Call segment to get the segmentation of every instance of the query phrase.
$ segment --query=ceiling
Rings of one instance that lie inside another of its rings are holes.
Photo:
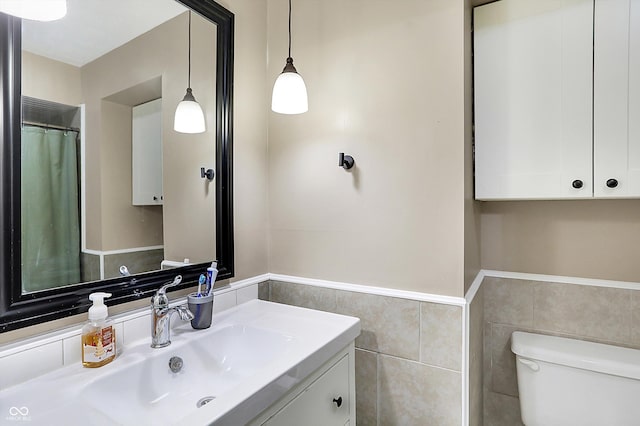
[[[80,67],[90,62],[189,9],[173,0],[67,0],[67,15],[60,20],[48,22],[23,20],[23,50],[39,55]]]

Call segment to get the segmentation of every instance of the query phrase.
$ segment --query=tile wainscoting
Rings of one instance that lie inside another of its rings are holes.
[[[214,312],[219,312],[258,297],[265,300],[356,316],[362,320],[362,332],[356,341],[357,425],[467,425],[466,323],[466,299],[421,293],[268,274],[260,276],[234,283],[216,290]],[[12,373],[0,376],[0,387],[6,387],[46,373],[54,369],[80,361],[80,324],[72,327],[0,346],[0,370]],[[120,348],[150,338],[150,321],[148,308],[113,316]],[[172,301],[171,305],[184,303],[184,297]]]
[[[294,277],[273,276],[270,281],[259,285],[259,297],[270,301],[355,316],[361,319],[362,333],[356,340],[356,415],[358,425],[464,425],[464,326],[465,299],[441,297],[426,294],[310,280],[299,280]]]
[[[510,335],[515,329],[640,348],[640,284],[490,271],[481,271],[465,299],[269,274],[234,283],[216,290],[215,308],[218,312],[257,297],[266,300],[356,316],[362,319],[362,334],[356,341],[357,424],[362,425],[461,425],[512,426],[520,424],[519,404],[515,371],[515,358],[510,351]],[[79,360],[79,326],[0,346],[0,371],[9,372],[0,376],[0,387],[8,386]],[[144,309],[115,316],[116,328],[122,346],[149,336],[149,311]],[[175,303],[185,303],[180,298]]]
[[[511,333],[517,330],[572,338],[640,349],[640,283],[634,283],[489,271],[483,271],[469,308],[469,341],[470,425],[503,426],[521,425],[516,374],[515,356],[510,349]]]

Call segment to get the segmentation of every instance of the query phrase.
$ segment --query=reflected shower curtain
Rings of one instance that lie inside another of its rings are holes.
[[[25,125],[22,130],[21,159],[21,225],[22,285],[23,292],[31,292],[53,288],[72,283],[80,283],[80,263],[77,147],[76,146],[77,132],[46,129]]]

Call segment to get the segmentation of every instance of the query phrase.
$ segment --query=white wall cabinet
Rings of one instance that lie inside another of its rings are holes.
[[[150,205],[163,205],[162,144],[162,98],[133,107],[132,114],[132,204],[137,206]]]
[[[632,124],[640,120],[639,89],[640,77],[638,0],[508,0],[501,0],[474,9],[475,117],[475,163],[476,199],[487,200],[512,199],[572,199],[602,197],[640,197],[640,125]]]
[[[251,423],[254,426],[260,425],[265,426],[343,426],[355,423],[355,374],[354,347],[352,343],[318,370]]]
[[[640,0],[595,0],[594,73],[594,197],[610,197],[615,198],[640,197]]]

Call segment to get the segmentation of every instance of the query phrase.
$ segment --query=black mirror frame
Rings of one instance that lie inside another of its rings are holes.
[[[0,106],[0,196],[3,204],[0,215],[0,333],[86,312],[90,304],[87,296],[94,291],[104,291],[112,293],[109,304],[114,305],[149,297],[163,282],[172,280],[177,274],[183,275],[183,283],[171,290],[187,288],[196,283],[198,276],[205,271],[209,263],[202,263],[169,270],[159,271],[75,285],[23,295],[21,287],[20,210],[21,64],[21,19],[0,13],[0,93],[2,100]],[[219,270],[218,281],[234,277],[234,269],[232,153],[233,130],[234,14],[213,0],[176,0],[217,25],[216,74],[216,253]]]

